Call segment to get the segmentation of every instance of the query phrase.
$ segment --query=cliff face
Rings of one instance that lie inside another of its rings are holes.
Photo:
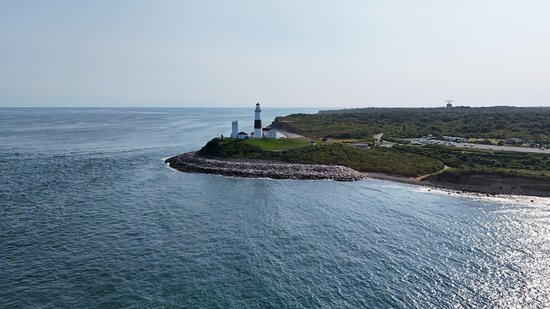
[[[450,174],[442,174],[427,177],[424,181],[437,186],[458,190],[494,194],[534,195],[535,196],[550,197],[550,182],[522,177],[512,176],[507,176],[492,174],[483,174],[473,173],[471,174],[462,174],[458,175]]]

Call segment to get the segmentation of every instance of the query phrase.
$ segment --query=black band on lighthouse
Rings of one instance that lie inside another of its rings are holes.
[[[254,128],[257,129],[261,129],[261,120],[255,120],[254,124]]]

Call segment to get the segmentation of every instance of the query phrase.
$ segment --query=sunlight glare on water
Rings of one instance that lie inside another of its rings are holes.
[[[197,149],[212,137],[230,133],[231,120],[239,120],[243,130],[252,130],[253,111],[248,109],[0,109],[0,307],[306,307],[311,308],[324,307],[546,307],[550,305],[550,199],[528,197],[492,197],[454,193],[372,179],[355,182],[305,181],[229,178],[212,175],[184,174],[165,167],[161,159],[180,153]],[[313,110],[264,109],[264,122],[268,123],[276,116]]]

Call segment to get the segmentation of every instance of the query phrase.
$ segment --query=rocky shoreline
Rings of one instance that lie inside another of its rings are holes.
[[[246,177],[284,179],[297,179],[314,180],[329,179],[339,181],[353,181],[360,180],[364,178],[362,174],[350,168],[336,165],[324,165],[298,164],[260,160],[244,160],[213,158],[200,156],[195,152],[188,152],[165,160],[166,164],[179,171],[193,173],[204,173],[238,177]]]
[[[217,158],[200,156],[195,152],[190,152],[169,158],[164,161],[168,166],[182,172],[214,174],[226,176],[253,178],[291,179],[314,180],[328,179],[338,181],[354,181],[371,178],[424,186],[452,191],[470,192],[491,195],[520,195],[546,197],[550,197],[550,184],[517,177],[506,177],[480,174],[456,179],[440,179],[440,177],[430,176],[422,178],[413,178],[376,173],[361,173],[345,166],[333,165],[324,165],[302,164],[246,159],[247,160]]]

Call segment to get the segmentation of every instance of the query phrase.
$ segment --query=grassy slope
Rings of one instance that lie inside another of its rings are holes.
[[[361,149],[343,144],[330,144],[311,146],[307,143],[290,139],[285,140],[260,142],[251,140],[213,139],[202,148],[200,153],[206,155],[230,158],[242,158],[276,160],[294,163],[341,165],[347,166],[359,171],[370,172],[380,172],[405,176],[418,176],[436,172],[442,168],[443,164],[440,160],[395,149],[378,148],[370,149]],[[286,148],[286,151],[273,151],[268,149]],[[263,146],[263,148],[258,147],[257,145]]]
[[[362,149],[343,144],[331,144],[297,149],[282,153],[279,156],[283,161],[301,163],[322,164],[335,164],[347,166],[362,172],[376,172],[407,176],[418,176],[433,173],[443,168],[443,164],[440,160],[392,149],[382,148]]]
[[[260,148],[267,151],[282,151],[309,146],[311,141],[308,139],[301,139],[295,138],[297,139],[248,139],[243,142]]]
[[[308,139],[254,140],[213,139],[201,149],[201,154],[220,157],[276,160],[295,163],[344,165],[363,172],[379,172],[404,176],[417,176],[430,174],[441,170],[444,164],[452,168],[446,172],[459,173],[482,173],[507,175],[550,180],[550,156],[541,154],[504,152],[456,148],[435,145],[425,146],[400,145],[392,148],[382,148],[362,149],[339,143],[311,146]]]
[[[550,180],[550,155],[531,153],[507,152],[502,152],[483,150],[469,149],[431,145],[422,146],[414,145],[401,145],[393,147],[402,151],[436,159],[443,162],[452,169],[445,172],[449,173],[461,174],[475,173],[494,174],[514,176],[520,176],[529,178],[544,179]]]
[[[547,184],[550,180],[550,171],[538,171],[523,169],[517,169],[495,168],[471,168],[461,169],[452,168],[441,171],[435,174],[448,174],[456,176],[460,175],[479,174],[487,174],[507,176],[514,176],[521,177],[538,180],[544,180]]]

